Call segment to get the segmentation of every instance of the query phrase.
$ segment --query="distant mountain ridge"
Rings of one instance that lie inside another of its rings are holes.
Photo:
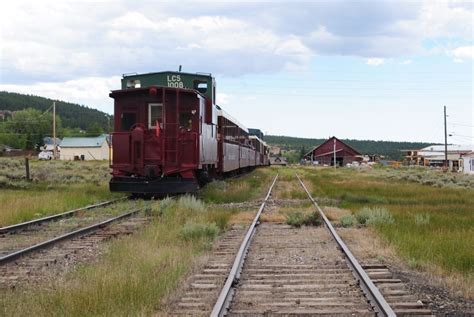
[[[29,95],[4,91],[0,91],[0,111],[4,110],[15,111],[22,110],[28,108],[33,108],[41,111],[45,111],[50,108],[54,100],[56,103],[56,112],[60,117],[62,122],[62,126],[68,128],[79,128],[85,130],[94,122],[98,123],[107,132],[108,121],[107,117],[109,115],[99,110],[86,107],[87,106],[72,103],[33,95]]]
[[[401,150],[410,149],[419,149],[433,144],[434,143],[418,142],[408,142],[386,141],[360,140],[348,139],[340,139],[361,153],[371,155],[377,154],[385,156],[387,159],[398,160],[404,156]],[[309,152],[314,147],[322,143],[328,139],[315,139],[283,136],[269,135],[265,135],[264,139],[267,143],[281,147],[283,149],[288,150],[301,151],[303,148],[305,153]]]

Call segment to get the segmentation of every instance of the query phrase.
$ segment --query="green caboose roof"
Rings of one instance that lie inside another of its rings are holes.
[[[144,88],[152,86],[156,86],[176,88],[180,88],[195,89],[204,95],[214,103],[215,103],[215,81],[211,74],[177,72],[169,71],[162,71],[164,72],[159,72],[139,74],[124,74],[122,80],[122,89]]]

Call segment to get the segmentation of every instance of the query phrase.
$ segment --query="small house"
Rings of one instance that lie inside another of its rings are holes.
[[[110,151],[109,146],[108,137],[106,134],[96,137],[64,137],[61,143],[61,147],[60,160],[108,160]]]

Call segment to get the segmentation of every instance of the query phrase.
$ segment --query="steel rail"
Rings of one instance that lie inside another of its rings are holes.
[[[363,291],[369,302],[377,314],[383,316],[388,316],[392,317],[396,315],[379,290],[374,284],[369,277],[347,246],[340,237],[324,213],[307,189],[300,177],[296,173],[296,176],[303,188],[323,219],[326,227],[342,251],[348,259],[348,263],[352,273]]]
[[[82,228],[42,242],[26,248],[17,251],[4,256],[0,258],[0,265],[2,265],[18,258],[31,252],[43,249],[63,240],[71,239],[71,238],[88,233],[108,225],[113,222],[124,218],[129,217],[137,213],[143,209],[139,208],[128,212],[123,214],[89,226]]]
[[[264,209],[267,202],[271,195],[274,186],[278,178],[278,173],[274,179],[265,198],[260,207],[244,238],[237,254],[230,272],[226,281],[220,293],[217,301],[213,308],[210,316],[214,317],[225,316],[227,312],[235,292],[234,286],[238,283],[246,255],[247,255],[249,246],[255,232],[260,216]]]
[[[126,198],[120,198],[118,199],[112,200],[99,203],[75,209],[58,214],[53,215],[25,222],[3,227],[0,228],[0,234],[8,233],[27,228],[27,227],[40,224],[46,222],[57,220],[63,218],[70,217],[77,213],[81,211],[88,210],[109,205],[118,201],[125,199]]]

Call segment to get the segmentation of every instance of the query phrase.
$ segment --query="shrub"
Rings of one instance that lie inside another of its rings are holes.
[[[416,225],[425,225],[429,224],[430,220],[430,215],[428,214],[416,214],[415,217],[415,221]]]
[[[318,226],[322,224],[322,220],[320,214],[316,212],[312,212],[312,213],[306,215],[305,219],[304,220],[304,225],[311,226]]]
[[[345,228],[353,226],[356,222],[356,217],[353,215],[345,215],[340,218],[340,222],[342,226],[343,227]]]
[[[195,241],[203,238],[211,241],[219,234],[219,229],[215,223],[208,224],[200,223],[186,223],[181,230],[180,235],[181,238],[186,241]]]
[[[298,228],[302,226],[302,225],[311,226],[318,226],[322,224],[322,221],[320,216],[319,213],[313,212],[308,214],[304,214],[304,213],[299,211],[295,211],[286,215],[286,224]]]
[[[193,196],[189,195],[186,195],[179,198],[178,203],[179,208],[180,208],[187,211],[196,212],[202,212],[206,210],[205,205],[202,201],[197,199]]]
[[[366,224],[366,223],[370,216],[372,211],[371,208],[367,207],[364,207],[355,214],[355,217],[358,222],[358,223],[362,224]]]
[[[374,207],[370,216],[367,220],[366,223],[369,225],[392,224],[394,223],[394,218],[386,208],[384,208]]]
[[[390,224],[394,223],[394,219],[390,212],[386,208],[376,207],[363,207],[360,211],[356,213],[355,217],[360,224],[375,225],[386,224]]]
[[[153,209],[152,213],[157,213],[160,217],[161,216],[168,214],[172,207],[173,206],[175,205],[175,201],[172,199],[168,197],[164,198],[166,199],[161,200],[156,211]]]
[[[293,227],[300,228],[304,221],[304,216],[302,212],[296,211],[294,212],[292,212],[286,215],[286,224],[287,224]]]

